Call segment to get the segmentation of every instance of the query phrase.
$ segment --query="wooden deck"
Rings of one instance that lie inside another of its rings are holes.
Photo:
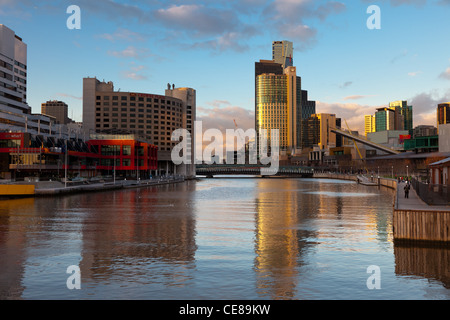
[[[395,240],[421,242],[432,242],[450,244],[450,206],[432,206],[428,205],[419,198],[413,188],[409,193],[409,198],[405,198],[403,188],[405,183],[399,183],[397,190],[396,200],[394,205],[393,226],[393,234]]]

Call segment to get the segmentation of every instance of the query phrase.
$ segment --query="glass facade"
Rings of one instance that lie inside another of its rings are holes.
[[[258,142],[260,141],[259,133],[259,129],[267,129],[269,135],[271,129],[279,129],[280,141],[280,150],[287,150],[288,146],[288,120],[289,116],[287,78],[285,75],[263,74],[256,78],[256,116],[258,120],[259,127],[257,128]],[[270,135],[266,138],[270,139]]]

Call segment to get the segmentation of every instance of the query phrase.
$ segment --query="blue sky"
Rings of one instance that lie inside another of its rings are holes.
[[[0,0],[0,22],[15,31],[28,44],[28,102],[36,113],[40,112],[40,104],[51,99],[64,100],[69,106],[69,115],[78,121],[82,118],[82,78],[88,76],[114,82],[115,88],[127,91],[163,94],[167,83],[195,88],[197,92],[198,119],[207,123],[205,127],[234,128],[233,118],[244,129],[251,127],[254,122],[254,63],[262,59],[270,59],[272,40],[291,40],[294,44],[294,63],[311,100],[317,100],[317,112],[330,112],[346,120],[352,129],[363,130],[364,115],[374,113],[375,109],[395,100],[408,100],[414,109],[414,125],[435,123],[435,111],[438,102],[450,101],[450,26],[448,22],[450,0],[357,0],[345,2],[318,0],[167,1],[71,0],[50,1]],[[68,5],[79,5],[81,12],[81,30],[69,30],[65,24],[70,15],[66,13]],[[365,23],[371,15],[365,11],[372,4],[378,5],[381,11],[381,30],[369,30]]]

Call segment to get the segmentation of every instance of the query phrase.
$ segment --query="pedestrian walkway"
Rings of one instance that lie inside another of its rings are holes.
[[[450,211],[450,206],[433,206],[429,205],[422,200],[417,194],[412,185],[409,192],[409,198],[405,198],[404,193],[404,189],[405,183],[399,183],[397,189],[396,209],[403,210],[413,210],[436,211]]]

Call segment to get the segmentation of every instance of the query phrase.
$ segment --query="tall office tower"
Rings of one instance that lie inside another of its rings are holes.
[[[282,70],[284,70],[281,64],[277,63],[276,63],[272,60],[260,60],[259,62],[255,62],[255,115],[257,114],[258,110],[256,102],[257,100],[257,78],[259,75],[266,74],[283,75],[284,71]],[[260,126],[259,121],[259,117],[255,116],[255,129],[258,135],[258,133]],[[257,139],[257,150],[259,150],[259,139]]]
[[[179,128],[192,129],[192,123],[195,119],[195,90],[188,88],[167,89],[166,95],[132,92],[114,91],[114,86],[112,82],[101,82],[95,78],[83,78],[83,129],[88,133],[96,131],[130,132],[141,136],[158,146],[158,169],[160,173],[189,175],[192,170],[175,166],[171,158],[171,149],[180,142],[171,140],[172,132]]]
[[[303,101],[301,97],[308,98],[305,91],[302,96],[301,83],[301,78],[296,75],[296,67],[287,67],[282,75],[272,74],[262,74],[257,76],[256,83],[256,111],[257,123],[256,132],[258,136],[258,141],[260,140],[259,129],[267,129],[269,134],[271,129],[278,129],[280,136],[280,150],[287,155],[296,153],[302,147],[302,120],[303,108],[302,101],[305,105],[305,108],[309,108],[308,113],[315,109],[314,101]]]
[[[375,115],[365,115],[365,135],[367,136],[368,133],[376,132],[375,119]]]
[[[284,69],[290,66],[293,66],[293,43],[289,41],[283,40],[285,41],[274,41],[272,44],[272,60],[277,63],[281,64],[283,68]]]
[[[437,125],[446,124],[450,123],[450,102],[448,102],[444,103],[438,104],[437,113]]]
[[[68,105],[62,101],[52,100],[41,104],[41,113],[50,116],[54,117],[56,121],[60,124],[67,124],[71,121],[68,117]]]
[[[399,101],[390,102],[389,107],[393,109],[397,112],[397,119],[396,130],[406,130],[411,132],[409,133],[412,133],[413,127],[413,113],[412,106],[408,106],[407,101],[403,101],[399,100]]]
[[[396,112],[395,110],[387,107],[382,107],[384,108],[378,108],[375,114],[375,124],[376,132],[384,131],[389,130],[396,130],[395,126]]]
[[[24,114],[31,114],[31,107],[26,103],[27,87],[27,46],[19,36],[15,35],[14,31],[5,26],[0,23],[0,79],[1,83],[0,90],[0,95],[1,117],[3,123],[14,125],[21,127],[25,126],[25,119]]]
[[[273,60],[261,60],[255,63],[255,127],[257,136],[258,150],[261,138],[259,135],[259,129],[266,129],[270,132],[271,129],[279,129],[280,135],[280,149],[282,154],[290,155],[298,153],[304,144],[308,144],[307,142],[303,143],[302,140],[308,137],[307,131],[302,130],[302,126],[308,122],[303,123],[302,119],[308,119],[315,111],[316,106],[315,101],[308,100],[308,94],[306,90],[302,90],[302,84],[301,77],[297,75],[297,70],[293,63],[292,57],[293,53],[292,42],[286,41],[275,41],[273,44]]]

